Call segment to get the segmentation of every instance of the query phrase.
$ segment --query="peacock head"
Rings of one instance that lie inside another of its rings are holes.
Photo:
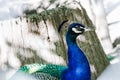
[[[71,23],[73,24],[69,24],[71,25],[69,26],[67,34],[72,35],[75,37],[76,37],[80,34],[84,33],[86,31],[92,30],[89,28],[84,26],[83,24],[79,23]],[[69,20],[65,20],[65,22],[64,20],[60,26],[59,26],[58,30],[60,33],[60,30],[63,24],[67,22]]]
[[[78,35],[84,33],[85,29],[86,30],[85,26],[79,23],[72,23],[69,27],[68,29],[68,33],[71,34]]]

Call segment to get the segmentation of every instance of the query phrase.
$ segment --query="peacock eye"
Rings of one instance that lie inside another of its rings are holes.
[[[75,26],[75,28],[80,28],[80,26]]]
[[[75,28],[80,31],[83,31],[84,29],[84,27],[80,26],[76,26]]]
[[[77,29],[84,29],[84,27],[82,26],[78,26],[78,25],[74,27]]]

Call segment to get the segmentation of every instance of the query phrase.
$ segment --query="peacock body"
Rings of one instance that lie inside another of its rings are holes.
[[[22,66],[16,73],[15,76],[14,74],[10,80],[20,80],[17,78],[17,74],[19,77],[19,73],[25,73],[22,75],[26,76],[22,80],[90,80],[91,76],[90,68],[89,63],[84,53],[78,46],[76,42],[76,37],[81,34],[86,30],[84,26],[85,25],[83,25],[79,23],[73,23],[69,26],[66,36],[66,40],[68,47],[68,65],[67,67],[65,66],[56,65],[52,64],[34,64]],[[59,32],[61,28],[64,23],[68,21],[63,21],[63,23],[59,26],[58,30]],[[27,76],[31,77],[28,79],[27,79],[26,75]]]
[[[62,80],[90,80],[91,76],[90,78],[91,75],[89,63],[84,53],[78,46],[76,42],[76,37],[80,34],[81,34],[85,31],[85,27],[81,24],[77,23],[72,23],[74,24],[71,24],[66,35],[66,40],[68,47],[68,68],[63,71],[62,74]]]

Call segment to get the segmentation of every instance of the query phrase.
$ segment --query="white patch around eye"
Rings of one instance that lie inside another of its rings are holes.
[[[72,28],[72,31],[76,33],[81,33],[83,32],[76,29],[77,28]]]

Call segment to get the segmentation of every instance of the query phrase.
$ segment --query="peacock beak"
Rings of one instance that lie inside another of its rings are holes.
[[[85,28],[85,32],[87,31],[91,31],[93,30],[89,27],[85,27],[84,30]]]

